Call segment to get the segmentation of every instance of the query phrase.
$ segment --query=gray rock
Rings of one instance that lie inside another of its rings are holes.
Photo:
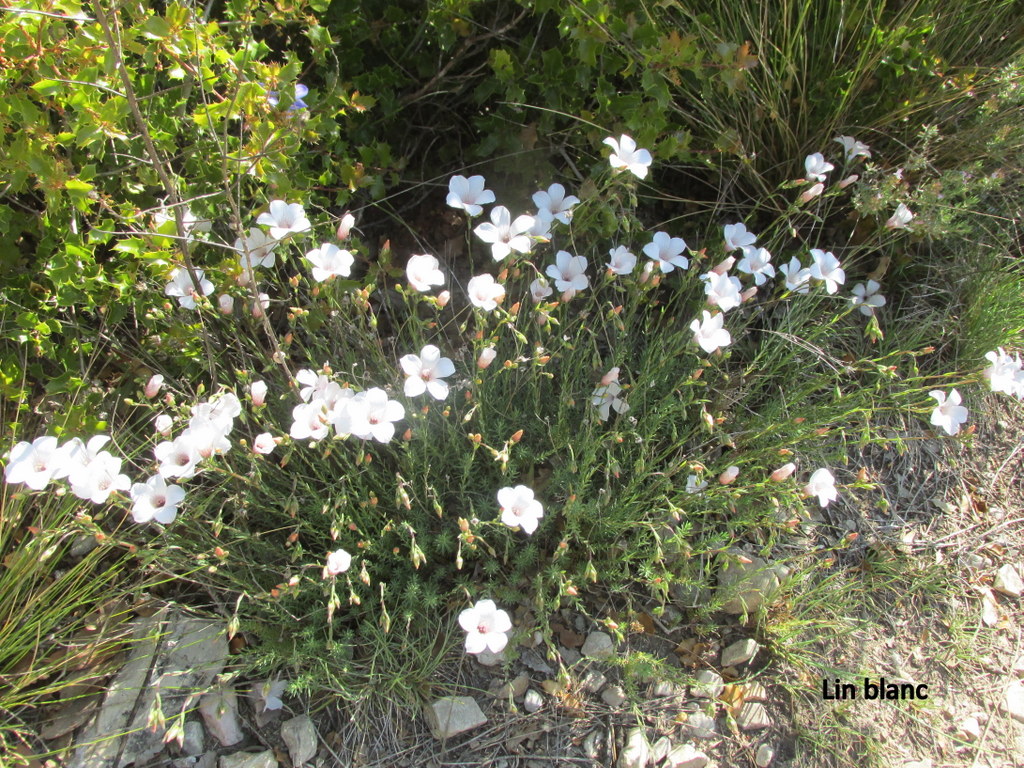
[[[763,704],[755,702],[745,702],[742,707],[736,719],[740,729],[746,731],[759,730],[767,728],[771,726],[772,722]]]
[[[585,674],[580,683],[580,687],[584,690],[593,693],[597,693],[604,686],[607,681],[607,677],[596,668],[591,668]]]
[[[230,746],[239,743],[245,737],[239,721],[237,696],[233,687],[227,686],[203,696],[199,706],[200,713],[207,728],[222,746]]]
[[[184,738],[182,744],[182,750],[185,755],[196,757],[203,753],[205,740],[205,732],[201,723],[196,720],[188,720],[184,726]]]
[[[724,688],[724,680],[715,670],[701,669],[695,675],[695,684],[690,686],[690,692],[692,696],[699,698],[717,699],[721,694]]]
[[[219,763],[219,768],[278,768],[278,763],[272,750],[267,750],[259,753],[245,752],[237,753],[221,757]]]
[[[1014,566],[1010,564],[1005,564],[998,570],[993,583],[993,589],[1005,595],[1017,598],[1020,597],[1024,588],[1021,578]]]
[[[721,663],[722,667],[736,666],[744,663],[752,659],[759,649],[758,643],[750,637],[733,643],[724,649],[721,654]]]
[[[686,688],[671,681],[663,680],[655,683],[651,689],[651,696],[655,698],[676,697],[686,696]]]
[[[780,570],[770,566],[760,558],[748,555],[737,549],[731,549],[718,574],[718,586],[717,595],[725,600],[722,606],[723,611],[734,614],[754,612],[766,601],[771,601],[780,584]],[[741,562],[739,556],[750,562]]]
[[[670,594],[673,600],[685,607],[694,608],[705,604],[711,599],[712,594],[710,589],[702,585],[701,586],[689,584],[674,583],[670,585]]]
[[[663,768],[703,768],[708,764],[709,760],[708,756],[691,744],[682,744],[674,747],[668,754]]]
[[[1024,724],[1024,685],[1019,681],[1012,681],[1005,691],[1004,702],[1001,708],[1015,720]]]
[[[625,743],[618,756],[617,768],[644,768],[650,759],[651,749],[644,729],[637,727],[629,730],[626,735]]]
[[[695,712],[690,715],[686,722],[686,726],[689,733],[694,737],[700,739],[710,739],[717,736],[717,726],[715,719],[702,712]]]
[[[504,662],[505,658],[505,652],[504,648],[500,653],[495,653],[486,648],[479,653],[474,655],[477,661],[482,665],[488,667],[496,666]]]
[[[650,763],[654,765],[666,758],[672,747],[671,741],[665,736],[661,736],[651,747]]]
[[[609,685],[601,694],[601,698],[604,703],[611,707],[616,708],[622,705],[626,700],[626,696],[624,691],[621,686],[615,685]]]
[[[569,648],[559,646],[559,654],[563,664],[570,667],[581,661],[582,657],[579,651]]]
[[[493,693],[496,698],[504,700],[511,698],[519,701],[526,693],[529,683],[529,677],[525,674],[520,674],[513,680],[497,686]]]
[[[281,736],[287,746],[292,763],[293,768],[298,768],[314,757],[317,751],[318,741],[317,731],[311,719],[306,715],[300,715],[283,723],[281,727]]]
[[[614,648],[612,638],[606,633],[598,631],[594,631],[589,633],[581,649],[582,656],[595,659],[605,659],[612,656]]]
[[[598,760],[602,751],[602,746],[606,739],[606,733],[600,729],[596,729],[587,734],[582,743],[582,748],[585,756],[592,760]]]
[[[768,768],[774,758],[774,750],[769,744],[765,743],[760,745],[755,755],[755,762],[758,768]]]
[[[544,703],[543,696],[537,691],[533,689],[529,689],[525,695],[523,705],[525,710],[529,713],[534,713],[543,707]]]
[[[475,728],[485,724],[487,719],[474,699],[467,696],[451,696],[441,698],[433,702],[426,710],[427,719],[434,737],[440,739],[446,739]]]

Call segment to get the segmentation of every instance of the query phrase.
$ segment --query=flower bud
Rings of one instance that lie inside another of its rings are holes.
[[[337,229],[336,234],[338,241],[344,241],[349,237],[351,230],[355,223],[354,216],[350,213],[346,212],[342,216]]]
[[[797,467],[794,463],[790,462],[778,468],[772,472],[769,478],[771,482],[781,482],[791,476]]]
[[[166,414],[159,414],[154,421],[155,428],[158,433],[165,436],[170,434],[173,424],[172,418]]]
[[[437,302],[440,308],[444,308],[449,302],[451,298],[451,293],[447,290],[443,290],[437,297]]]
[[[729,467],[719,476],[718,481],[723,485],[728,485],[735,481],[739,474],[739,467],[734,465]]]
[[[228,294],[221,294],[218,298],[219,311],[223,314],[228,315],[232,313],[234,308],[234,298]]]
[[[253,406],[259,407],[264,405],[268,387],[265,382],[261,380],[252,383],[250,386],[250,393]]]
[[[477,367],[482,370],[489,367],[496,357],[497,353],[494,347],[488,347],[483,350],[480,353],[477,360]]]
[[[251,313],[254,318],[259,318],[263,317],[265,309],[269,307],[270,301],[269,296],[265,293],[258,293],[258,299],[251,303]]]
[[[853,174],[840,181],[838,184],[839,189],[844,189],[859,180],[859,174]]]
[[[160,374],[153,374],[144,387],[144,396],[149,399],[156,397],[162,387],[164,380],[164,376]]]
[[[815,184],[800,195],[799,202],[804,203],[808,202],[818,196],[821,195],[824,190],[824,184],[819,182]]]
[[[740,293],[741,302],[745,302],[749,300],[755,296],[758,290],[756,286],[752,286]]]
[[[518,429],[510,438],[510,443],[517,444],[521,439],[523,437],[524,431],[523,429]]]
[[[648,282],[653,272],[655,265],[654,261],[649,261],[644,265],[639,278],[639,283],[642,284]]]
[[[731,267],[735,264],[736,260],[735,257],[728,257],[711,269],[711,272],[720,275],[725,275]]]
[[[620,371],[620,367],[613,367],[601,378],[600,383],[603,386],[607,386],[618,380],[618,376]]]

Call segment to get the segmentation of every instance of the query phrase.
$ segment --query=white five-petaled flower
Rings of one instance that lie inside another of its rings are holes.
[[[504,650],[508,641],[508,633],[512,628],[511,619],[505,611],[497,608],[493,600],[480,600],[471,608],[463,610],[458,617],[459,624],[467,634],[465,645],[467,653],[478,654],[486,649],[496,654]]]
[[[407,377],[404,386],[405,396],[414,397],[427,392],[437,400],[445,400],[449,391],[449,384],[442,379],[455,373],[455,366],[449,358],[441,356],[439,348],[433,345],[425,345],[419,355],[409,354],[401,358],[400,364]]]
[[[814,262],[810,267],[810,277],[825,282],[827,293],[834,294],[838,291],[839,286],[845,283],[845,271],[841,268],[839,260],[832,253],[818,249],[811,249],[810,254]]]
[[[527,215],[522,215],[513,220],[508,209],[503,206],[495,206],[490,213],[491,222],[485,222],[479,225],[474,229],[474,233],[483,241],[491,244],[492,256],[495,261],[500,261],[506,258],[513,250],[522,253],[528,253],[533,245],[529,233],[534,225],[534,217]]]
[[[830,502],[835,501],[838,497],[838,492],[835,486],[835,479],[831,472],[826,468],[820,468],[811,475],[807,484],[804,488],[804,493],[809,496],[816,496],[821,507],[826,507]]]
[[[724,235],[725,249],[727,253],[739,249],[754,245],[756,241],[756,235],[748,231],[743,223],[738,223],[734,224],[729,224],[724,226]]]
[[[282,200],[274,200],[269,205],[269,210],[259,215],[257,219],[257,224],[268,226],[271,238],[277,241],[282,240],[294,234],[300,234],[309,230],[312,226],[306,216],[302,205],[298,203],[287,203]]]
[[[261,711],[276,710],[282,709],[284,704],[281,698],[287,687],[287,681],[281,680],[271,680],[269,679],[254,687],[254,692],[257,706],[261,706]]]
[[[122,459],[115,457],[107,451],[102,451],[90,462],[88,473],[78,473],[70,477],[72,485],[72,491],[78,498],[90,500],[94,503],[99,504],[105,503],[114,491],[128,491],[132,486],[131,480],[125,475],[120,472]]]
[[[553,294],[553,290],[547,280],[544,277],[540,276],[530,283],[531,300],[537,304]]]
[[[585,273],[588,263],[586,258],[581,256],[574,256],[566,251],[557,251],[556,256],[556,263],[547,267],[545,274],[554,280],[556,289],[563,292],[574,292],[586,289],[589,285],[589,279]]]
[[[274,250],[278,242],[262,230],[253,226],[244,238],[237,238],[234,244],[234,250],[238,252],[239,263],[245,280],[248,281],[248,271],[257,267],[273,267],[276,261]]]
[[[314,398],[309,402],[300,404],[294,407],[292,411],[293,422],[289,432],[292,438],[298,440],[310,439],[316,441],[324,440],[329,434],[329,427],[328,408],[323,400],[318,398]]]
[[[182,220],[187,239],[192,241],[194,232],[209,232],[212,228],[212,223],[210,220],[198,219],[188,206],[184,205],[182,207]],[[173,209],[161,208],[154,213],[154,218],[157,228],[161,228],[167,222],[175,221],[175,213]]]
[[[812,153],[805,158],[806,179],[824,183],[827,173],[834,169],[834,165],[825,161],[822,153]]]
[[[570,222],[572,215],[572,207],[580,202],[578,198],[572,195],[566,196],[564,186],[556,182],[550,186],[547,191],[539,191],[533,194],[532,198],[539,211],[545,211],[550,214],[553,219],[565,224]]]
[[[503,286],[495,281],[492,275],[484,274],[470,279],[467,285],[467,292],[471,303],[475,306],[486,311],[494,310],[505,295],[505,290]]]
[[[482,205],[494,202],[496,198],[492,190],[485,189],[485,178],[481,175],[477,175],[467,178],[460,175],[454,175],[449,182],[449,192],[447,198],[447,204],[452,207],[464,210],[472,217],[476,217],[482,213]]]
[[[272,453],[278,443],[269,432],[264,432],[257,435],[253,441],[253,451],[258,454],[265,455]]]
[[[351,269],[354,262],[354,257],[348,250],[340,249],[332,243],[323,243],[320,247],[307,252],[306,257],[313,265],[312,276],[318,283],[338,276],[347,277],[351,274]]]
[[[643,253],[653,260],[660,268],[662,273],[672,272],[676,267],[685,270],[689,268],[689,261],[687,257],[681,254],[688,248],[683,238],[671,237],[668,233],[660,231],[654,234],[651,242],[644,246]]]
[[[866,284],[862,283],[855,284],[852,289],[853,296],[851,300],[854,305],[858,307],[860,313],[866,316],[870,316],[874,314],[875,309],[882,307],[886,304],[886,298],[879,293],[880,285],[877,281],[869,279]]]
[[[723,313],[740,305],[742,301],[741,294],[742,286],[738,278],[718,273],[712,271],[701,275],[700,279],[704,281],[708,304],[719,307]]]
[[[554,220],[554,216],[546,209],[539,209],[533,217],[535,223],[527,233],[530,237],[538,241],[545,242],[549,242],[552,236],[551,229]]]
[[[851,161],[859,157],[871,158],[871,152],[867,145],[851,136],[839,136],[833,140],[842,145],[845,153],[845,157],[847,162]]]
[[[597,387],[591,395],[591,404],[598,409],[600,421],[607,421],[610,416],[610,410],[614,409],[617,413],[624,414],[630,410],[630,406],[619,396],[623,390],[617,380],[612,380]]]
[[[527,534],[531,534],[537,529],[540,519],[544,513],[542,504],[534,498],[533,490],[523,485],[501,488],[497,494],[497,499],[501,509],[501,522],[512,528],[519,527]]]
[[[185,479],[191,478],[195,475],[197,462],[202,458],[190,439],[184,436],[180,436],[173,441],[165,441],[158,444],[153,449],[156,460],[161,463],[158,473],[165,478],[178,477]]]
[[[417,291],[426,292],[433,286],[444,284],[445,280],[444,274],[440,269],[439,261],[434,256],[426,254],[416,254],[409,257],[406,269],[406,275],[410,285]]]
[[[702,313],[703,319],[694,319],[689,326],[695,335],[695,340],[705,352],[712,353],[719,348],[727,346],[731,343],[731,336],[728,330],[724,328],[724,313],[716,313],[713,317],[706,309]]]
[[[349,570],[352,561],[352,557],[348,552],[343,549],[338,549],[328,554],[324,571],[324,578],[331,576],[336,576]]]
[[[958,434],[961,425],[967,421],[969,414],[968,409],[961,405],[961,396],[954,387],[947,397],[946,393],[940,390],[932,390],[927,394],[938,402],[931,414],[930,423],[941,428],[950,435]]]
[[[745,245],[742,249],[743,255],[736,266],[738,271],[752,275],[757,286],[764,284],[768,278],[774,278],[776,274],[775,269],[771,262],[772,255],[766,248]]]
[[[612,137],[605,138],[602,142],[612,148],[612,153],[609,157],[610,166],[616,170],[627,170],[640,179],[645,179],[653,159],[649,151],[645,149],[638,149],[636,143],[630,136],[624,134],[617,140]]]
[[[170,297],[177,297],[179,305],[187,309],[196,309],[196,299],[200,297],[200,293],[196,291],[195,286],[186,268],[180,267],[173,270],[170,275],[170,281],[165,287],[164,294]],[[200,269],[193,269],[200,286],[202,296],[210,295],[214,290],[214,284],[204,277],[204,271]]]
[[[1010,355],[1001,347],[987,353],[984,357],[992,363],[982,373],[988,380],[992,391],[1005,393],[1020,398],[1024,398],[1024,365],[1019,355]]]
[[[905,204],[899,203],[896,210],[892,216],[886,221],[885,226],[891,229],[909,229],[908,223],[914,218],[914,214],[910,210]]]
[[[169,486],[161,475],[155,475],[145,483],[136,483],[131,487],[130,494],[133,501],[132,515],[135,522],[140,524],[155,520],[161,524],[168,525],[176,518],[178,506],[187,494],[180,486],[173,485]]]
[[[52,436],[41,436],[34,439],[32,443],[20,442],[11,449],[4,472],[6,483],[23,483],[33,490],[42,490],[50,483],[56,469],[64,459],[59,451],[57,438]]]
[[[785,286],[787,290],[804,294],[809,293],[811,272],[808,268],[803,268],[799,260],[794,256],[790,262],[779,266],[779,270],[785,277]]]
[[[350,408],[351,425],[350,433],[360,439],[373,439],[382,443],[390,442],[395,432],[395,422],[405,418],[405,409],[400,402],[389,399],[385,390],[378,388],[372,388],[359,395],[359,408]]]
[[[637,263],[637,257],[623,245],[618,246],[609,250],[610,261],[605,267],[614,274],[623,275],[630,275],[635,268]]]

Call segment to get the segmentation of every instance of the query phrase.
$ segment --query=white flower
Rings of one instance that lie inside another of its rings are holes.
[[[120,472],[122,460],[103,450],[90,462],[88,473],[79,473],[71,477],[72,485],[72,491],[78,498],[90,500],[94,503],[99,504],[105,503],[115,490],[127,491],[131,488],[132,484],[129,478]]]
[[[58,452],[58,442],[55,436],[39,436],[32,443],[20,442],[11,449],[4,472],[6,483],[22,483],[34,490],[43,490],[49,483],[62,457]]]
[[[492,256],[495,261],[500,261],[505,258],[514,250],[520,253],[528,253],[533,245],[529,233],[534,225],[534,217],[527,215],[521,215],[513,221],[509,210],[503,206],[495,206],[490,213],[491,222],[486,222],[479,225],[474,229],[474,233],[483,241],[491,244]]]
[[[287,681],[279,680],[268,680],[253,688],[253,694],[259,708],[261,704],[261,711],[276,710],[283,708],[283,702],[281,698],[287,687]]]
[[[349,570],[352,560],[352,556],[343,549],[339,549],[330,553],[327,557],[325,568],[325,578],[328,576],[336,576]]]
[[[262,267],[270,268],[274,266],[276,259],[274,251],[278,241],[267,235],[263,230],[253,227],[245,238],[237,238],[234,244],[234,250],[238,252],[239,264],[245,273],[249,268]],[[248,268],[246,263],[248,258]]]
[[[230,422],[226,423],[221,420],[215,420],[205,417],[192,417],[189,423],[189,427],[179,436],[179,440],[187,440],[201,458],[208,458],[216,454],[222,454],[230,449],[230,442],[226,435],[230,428]]]
[[[405,418],[405,410],[401,403],[389,399],[386,392],[379,388],[372,388],[362,393],[359,399],[361,406],[357,412],[351,413],[351,434],[360,439],[373,439],[382,443],[390,442],[395,432],[394,422]]]
[[[748,231],[743,223],[724,225],[724,233],[725,249],[727,253],[735,250],[752,246],[756,241],[756,235]]]
[[[445,277],[439,266],[439,262],[434,256],[426,254],[416,254],[409,257],[406,269],[406,275],[410,285],[417,291],[426,292],[430,290],[432,286],[445,284]]]
[[[208,220],[202,220],[198,219],[187,205],[181,206],[182,210],[182,220],[187,240],[191,241],[195,239],[192,232],[209,232],[212,228],[212,222]],[[158,229],[162,227],[165,223],[175,221],[175,214],[173,209],[161,208],[154,213],[154,220]]]
[[[802,267],[799,260],[794,256],[788,264],[780,265],[779,270],[785,277],[785,285],[787,290],[805,294],[809,292],[811,274],[809,269]]]
[[[644,246],[643,252],[659,266],[663,274],[673,271],[677,267],[684,270],[689,268],[689,259],[683,253],[688,247],[682,238],[671,237],[667,232],[657,232],[653,237],[651,242]]]
[[[467,285],[468,296],[473,305],[487,311],[494,310],[505,295],[505,288],[496,282],[490,274],[483,274],[470,279]]]
[[[581,256],[574,256],[566,251],[558,251],[555,256],[556,264],[547,266],[545,274],[554,280],[556,289],[563,292],[570,291],[574,292],[586,289],[589,285],[589,279],[585,273],[588,264],[587,259]]]
[[[187,269],[183,268],[175,268],[170,275],[170,282],[165,286],[164,295],[178,298],[179,305],[188,309],[194,309],[196,305],[196,299],[201,297],[196,290]],[[213,283],[205,279],[203,269],[194,269],[203,296],[210,295],[214,290]]]
[[[490,366],[496,357],[497,355],[496,349],[492,346],[482,349],[477,360],[477,368],[483,370]]]
[[[871,158],[871,153],[868,145],[861,142],[850,136],[842,136],[834,138],[834,142],[842,144],[847,162],[854,160],[858,157]]]
[[[154,520],[162,524],[167,525],[173,522],[177,514],[177,508],[186,495],[185,491],[179,486],[174,485],[168,486],[164,478],[156,474],[145,483],[137,483],[131,486],[130,495],[134,503],[132,510],[133,520],[137,523],[144,523]]]
[[[835,486],[835,479],[831,472],[826,468],[820,468],[811,475],[808,483],[804,488],[804,493],[809,496],[816,496],[821,507],[826,507],[830,502],[835,501],[838,497],[838,492]]]
[[[276,447],[277,443],[271,434],[267,432],[263,432],[255,437],[253,443],[253,451],[259,454],[266,455],[272,453]]]
[[[776,274],[774,266],[770,263],[772,256],[767,249],[754,246],[743,246],[743,255],[736,266],[738,271],[752,275],[757,286],[763,285],[768,278],[774,278]]]
[[[313,398],[310,402],[304,403],[294,407],[292,413],[293,422],[289,433],[292,438],[298,440],[310,439],[316,441],[325,439],[329,433],[327,409],[324,401],[318,398]]]
[[[705,291],[708,303],[713,306],[717,305],[723,313],[740,305],[742,301],[741,296],[742,286],[739,279],[723,274],[709,272],[699,276],[705,283]]]
[[[544,209],[540,209],[533,217],[535,223],[527,233],[530,237],[543,242],[549,242],[552,236],[551,232],[551,228],[554,218],[550,212]]]
[[[637,257],[624,246],[621,245],[609,250],[610,261],[605,267],[615,274],[622,275],[630,275],[635,268],[637,263]]]
[[[274,200],[269,205],[269,210],[259,215],[257,219],[257,224],[269,227],[270,235],[274,240],[282,240],[294,234],[300,234],[311,229],[311,225],[306,216],[302,205],[298,203],[289,204],[282,200]]]
[[[299,396],[303,401],[308,402],[315,398],[322,398],[332,383],[331,379],[326,375],[309,369],[303,369],[296,373],[295,378],[301,386],[299,392]]]
[[[984,370],[983,374],[988,380],[992,391],[1005,393],[1020,398],[1024,397],[1024,372],[1019,354],[1015,356],[1008,355],[1002,347],[986,353],[985,357],[992,364]]]
[[[955,388],[950,391],[948,396],[941,390],[931,390],[928,394],[937,401],[937,405],[931,413],[930,424],[940,427],[950,435],[958,434],[961,425],[967,421],[969,414],[968,409],[961,405],[961,396]]]
[[[331,243],[323,243],[319,248],[311,250],[306,253],[306,259],[313,263],[312,276],[318,283],[334,277],[348,277],[351,273],[351,268],[354,262],[354,257],[348,250],[340,249]]]
[[[165,478],[176,477],[187,479],[194,477],[197,463],[201,457],[190,439],[182,436],[172,441],[165,441],[158,444],[154,447],[154,454],[157,461],[161,464],[158,470],[159,474]]]
[[[252,317],[257,318],[263,317],[265,311],[270,305],[270,300],[269,295],[263,292],[259,292],[256,298],[249,303],[249,307]]]
[[[640,179],[646,178],[649,168],[653,160],[649,151],[645,149],[638,149],[634,140],[629,135],[621,135],[619,140],[609,137],[602,142],[612,148],[612,153],[609,157],[610,166],[616,170],[628,170]]]
[[[713,317],[707,310],[702,311],[703,320],[697,319],[693,320],[689,327],[695,333],[695,340],[705,352],[711,353],[722,347],[728,346],[731,342],[731,336],[728,330],[724,328],[724,313],[716,313]]]
[[[542,504],[534,498],[534,491],[525,485],[501,488],[497,494],[497,499],[501,509],[501,522],[512,528],[519,527],[527,534],[531,534],[537,529],[540,519],[544,514]]]
[[[605,422],[610,416],[610,409],[614,409],[618,413],[623,414],[629,411],[630,407],[620,395],[622,391],[621,385],[617,381],[612,380],[595,389],[591,397],[591,404],[598,409],[600,419]]]
[[[249,387],[251,400],[254,407],[259,407],[264,406],[268,389],[267,385],[264,381],[260,380],[251,383]]]
[[[547,191],[539,191],[533,194],[532,199],[539,210],[549,213],[552,218],[564,224],[569,224],[572,216],[571,208],[580,202],[576,196],[565,196],[565,188],[559,182],[550,186]]]
[[[685,490],[688,494],[698,494],[708,487],[708,481],[699,481],[697,476],[693,474],[688,475]]]
[[[811,249],[810,254],[814,262],[810,267],[810,277],[824,281],[828,294],[834,294],[838,291],[839,285],[845,284],[845,272],[840,266],[840,262],[832,252],[827,252],[820,249]]]
[[[822,153],[815,153],[808,155],[805,159],[806,176],[808,180],[813,180],[817,182],[824,182],[828,173],[835,168],[833,165],[825,161]]]
[[[852,289],[853,297],[850,299],[863,315],[868,316],[873,315],[876,308],[880,308],[886,304],[886,298],[878,293],[880,286],[878,282],[869,279],[866,284],[862,283],[856,284]]]
[[[79,438],[74,438],[63,445],[54,457],[58,463],[54,468],[53,479],[67,477],[72,484],[87,484],[90,471],[90,466],[95,459],[101,455],[103,448],[111,438],[105,435],[95,435],[87,443],[83,443]]]
[[[455,175],[450,179],[447,200],[447,205],[464,210],[472,217],[476,217],[482,213],[482,205],[494,202],[496,198],[493,192],[485,188],[485,179],[481,174],[467,178],[460,175]]]
[[[504,610],[498,609],[493,600],[480,600],[471,608],[463,610],[458,617],[459,624],[467,634],[465,645],[467,653],[478,654],[487,649],[496,654],[504,650],[508,641],[508,633],[512,628],[512,623],[508,614]]]
[[[355,219],[354,215],[346,211],[341,217],[336,232],[336,236],[339,241],[344,241],[350,236],[352,228],[355,226]]]
[[[173,424],[173,420],[168,414],[159,414],[154,421],[154,427],[157,433],[165,436],[170,434]]]
[[[908,224],[914,218],[914,214],[910,210],[905,204],[899,203],[895,212],[886,222],[885,227],[892,229],[909,229]]]
[[[538,277],[531,283],[530,287],[531,297],[534,303],[538,303],[542,301],[546,298],[552,295],[553,291],[548,282],[544,277]]]
[[[449,384],[442,379],[455,373],[455,366],[449,358],[441,356],[439,348],[433,345],[425,345],[419,355],[409,354],[401,358],[400,364],[407,377],[404,386],[404,392],[407,397],[414,397],[427,392],[437,400],[445,400],[449,391]]]

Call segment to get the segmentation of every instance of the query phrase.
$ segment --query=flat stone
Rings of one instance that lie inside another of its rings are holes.
[[[429,725],[434,736],[439,739],[447,739],[459,734],[486,724],[487,720],[476,701],[472,697],[464,696],[451,696],[441,698],[435,701],[427,708],[426,713]]]
[[[644,729],[637,727],[629,730],[626,735],[625,743],[619,754],[616,768],[645,768],[651,756],[651,748]]]
[[[1017,598],[1024,592],[1024,585],[1019,574],[1014,566],[1010,564],[1004,564],[997,572],[993,584],[993,589],[1005,595]]]
[[[585,756],[592,760],[598,760],[602,751],[602,746],[606,739],[606,732],[600,729],[596,729],[587,734],[582,743],[582,748]]]
[[[537,691],[533,689],[529,689],[525,695],[523,705],[525,710],[529,713],[533,713],[541,709],[544,704],[543,696]]]
[[[182,750],[186,756],[197,757],[204,752],[205,740],[205,731],[202,724],[196,720],[188,720],[184,726],[184,738],[182,744]]]
[[[278,762],[272,750],[267,750],[259,753],[245,752],[236,753],[231,755],[221,756],[219,763],[219,768],[279,768]]]
[[[1019,681],[1014,681],[1009,684],[1006,690],[1003,704],[1001,708],[1015,720],[1024,724],[1024,685]]]
[[[742,707],[737,717],[737,724],[741,730],[749,731],[764,729],[770,727],[772,723],[766,709],[763,704],[755,702],[745,702]]]
[[[981,737],[981,725],[977,717],[973,716],[969,716],[963,720],[960,726],[960,733],[966,740],[975,741]]]
[[[717,699],[721,694],[724,688],[724,680],[715,670],[701,669],[695,675],[695,684],[690,686],[690,694],[697,698]]]
[[[733,643],[724,649],[721,654],[721,665],[724,667],[737,666],[746,662],[753,658],[761,646],[752,638],[747,638]]]
[[[682,606],[692,608],[706,604],[712,597],[711,590],[705,586],[700,586],[687,584],[673,583],[669,589],[671,597]]]
[[[200,713],[207,728],[222,746],[230,746],[238,743],[243,740],[244,736],[238,716],[238,709],[237,696],[233,687],[229,686],[221,688],[202,697],[199,707]]]
[[[559,654],[563,664],[570,667],[581,661],[582,657],[581,653],[575,649],[559,646]]]
[[[701,739],[709,739],[717,737],[717,725],[715,719],[702,712],[695,712],[690,715],[686,722],[686,726],[689,732],[693,737]]]
[[[655,683],[652,687],[651,692],[651,696],[655,698],[680,697],[686,695],[686,688],[671,681],[663,680]]]
[[[614,648],[613,641],[610,635],[606,633],[598,631],[590,632],[580,650],[583,656],[595,659],[606,659],[613,655]]]
[[[520,674],[514,679],[499,686],[494,690],[493,695],[497,698],[506,700],[510,698],[520,700],[525,694],[529,685],[529,677],[525,674]]]
[[[774,750],[768,743],[762,743],[759,747],[755,755],[755,762],[758,768],[768,768],[774,758],[775,754]]]
[[[703,768],[708,764],[709,760],[708,756],[691,744],[682,744],[674,747],[669,751],[664,764],[664,768]]]
[[[498,653],[494,653],[486,648],[479,653],[474,655],[477,661],[482,665],[488,667],[497,666],[505,661],[505,649]]]
[[[601,698],[604,703],[611,707],[616,708],[622,705],[626,700],[626,696],[624,691],[621,686],[615,685],[609,685],[601,694]]]
[[[761,683],[755,681],[743,686],[743,694],[744,700],[751,701],[768,701],[769,699],[767,691]]]
[[[597,669],[591,668],[585,674],[580,683],[580,687],[584,690],[593,693],[597,693],[604,686],[607,681],[607,677]]]
[[[673,746],[670,740],[667,736],[663,736],[656,740],[651,747],[650,764],[655,765],[665,759]]]
[[[736,614],[755,612],[766,600],[770,601],[780,586],[780,574],[777,569],[767,564],[763,559],[748,555],[740,550],[732,549],[719,570],[717,596],[725,600],[721,609],[727,613]],[[749,562],[737,560],[741,557]]]
[[[317,731],[311,719],[306,715],[301,715],[284,722],[281,726],[281,736],[287,746],[293,768],[298,768],[313,758],[316,754],[318,743]]]

